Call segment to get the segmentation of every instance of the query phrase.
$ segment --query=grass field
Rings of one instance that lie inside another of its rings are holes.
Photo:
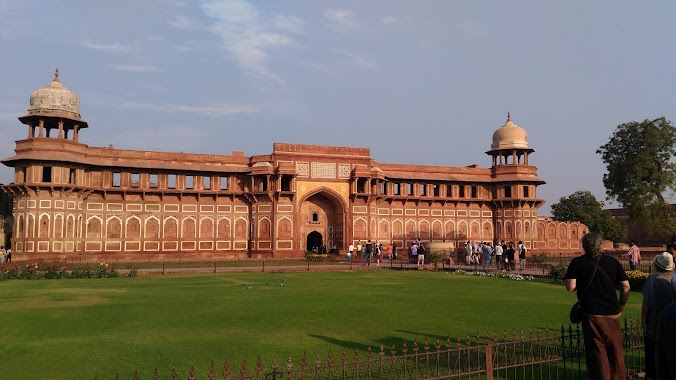
[[[558,327],[565,323],[574,298],[561,285],[456,275],[445,272],[383,271],[364,272],[256,273],[104,279],[11,281],[0,282],[0,379],[92,379],[96,373],[100,379],[112,379],[116,373],[128,379],[137,368],[142,378],[148,378],[155,367],[164,379],[174,366],[183,378],[193,364],[203,378],[212,359],[220,366],[226,358],[235,369],[244,358],[251,368],[260,354],[266,368],[273,357],[283,360],[290,356],[297,362],[304,351],[310,355],[340,352],[344,348],[350,351],[406,342],[473,336],[496,332]],[[633,292],[625,313],[630,318],[640,314],[641,295]]]

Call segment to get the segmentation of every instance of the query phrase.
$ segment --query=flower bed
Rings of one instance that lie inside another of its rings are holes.
[[[529,275],[524,276],[520,274],[508,272],[493,272],[473,271],[458,270],[450,272],[459,275],[477,276],[484,277],[502,278],[506,278],[518,281],[530,281],[534,279],[534,277]]]
[[[32,262],[21,266],[17,265],[4,265],[0,266],[0,281],[11,279],[61,279],[84,278],[110,278],[119,277],[118,272],[114,269],[109,267],[109,264],[102,260],[97,265],[76,265],[71,268],[59,263]],[[137,271],[132,268],[129,273],[129,277],[136,277]]]

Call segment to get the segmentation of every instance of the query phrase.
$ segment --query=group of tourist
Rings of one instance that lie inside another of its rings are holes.
[[[602,236],[596,233],[590,233],[583,236],[582,243],[585,254],[572,260],[565,275],[567,291],[577,291],[577,296],[583,316],[581,321],[583,331],[588,375],[589,379],[626,379],[626,372],[623,351],[623,342],[620,327],[620,317],[629,297],[630,285],[624,269],[618,260],[601,252]],[[676,380],[676,310],[676,282],[674,258],[676,254],[676,241],[667,244],[667,251],[657,255],[653,260],[653,273],[648,276],[642,289],[643,299],[641,317],[644,329],[645,363],[645,379]],[[640,251],[633,241],[628,253],[631,269],[634,270],[640,261]],[[615,291],[619,285],[620,294],[619,300]]]
[[[11,262],[12,260],[12,253],[11,248],[9,248],[5,250],[5,246],[0,246],[0,263]]]
[[[381,264],[382,256],[385,252],[391,261],[392,260],[397,258],[397,248],[396,244],[392,242],[385,247],[383,247],[382,243],[377,242],[373,242],[369,239],[363,246],[360,240],[359,240],[355,248],[355,244],[350,244],[346,255],[348,263],[352,262],[353,253],[359,256],[363,256],[363,264],[370,267],[373,257],[375,257],[376,266]]]
[[[465,263],[468,265],[481,264],[484,271],[487,271],[489,266],[493,265],[493,260],[495,260],[495,264],[498,270],[517,270],[515,257],[519,257],[519,270],[524,270],[526,266],[527,249],[521,240],[517,243],[511,242],[507,243],[503,240],[493,245],[488,242],[483,242],[479,244],[468,240],[465,244]]]

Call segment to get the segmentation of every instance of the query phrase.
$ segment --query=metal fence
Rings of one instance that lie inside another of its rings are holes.
[[[227,360],[218,369],[214,362],[202,376],[192,367],[186,375],[180,376],[174,368],[168,378],[173,380],[182,379],[222,379],[241,380],[284,379],[288,380],[305,379],[325,380],[374,379],[412,380],[421,379],[469,379],[473,380],[514,379],[586,379],[583,336],[580,327],[576,325],[558,330],[546,330],[486,336],[429,343],[387,347],[381,346],[374,351],[369,348],[366,352],[342,350],[337,356],[330,353],[323,357],[318,354],[311,356],[304,354],[297,361],[290,358],[283,362],[273,360],[269,366],[265,366],[260,358],[251,366],[245,361],[233,367]],[[629,375],[634,376],[641,372],[644,363],[643,348],[643,329],[638,320],[629,322],[625,320],[622,330],[625,350],[625,361]],[[157,380],[161,378],[156,368],[147,378]],[[132,378],[138,380],[142,378],[136,370]],[[115,380],[122,379],[116,374]]]

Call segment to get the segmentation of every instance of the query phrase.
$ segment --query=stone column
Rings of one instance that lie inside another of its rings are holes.
[[[77,124],[75,124],[73,130],[73,140],[74,142],[78,142],[78,137],[79,125]]]
[[[38,137],[40,138],[44,137],[44,121],[45,120],[41,119],[39,121],[39,133]]]
[[[35,125],[31,122],[29,122],[28,127],[28,139],[33,139],[34,137],[34,131]]]
[[[59,120],[58,125],[58,133],[57,138],[62,139],[63,137],[63,130],[64,124],[63,120]]]

